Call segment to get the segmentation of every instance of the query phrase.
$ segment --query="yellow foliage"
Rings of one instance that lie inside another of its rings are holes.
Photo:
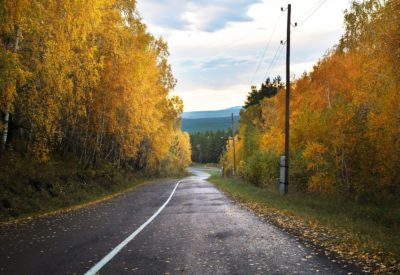
[[[396,0],[381,1],[375,0],[355,1],[345,13],[345,24],[346,30],[338,44],[318,62],[310,73],[306,73],[293,82],[291,97],[291,140],[290,138],[292,180],[305,184],[303,178],[308,180],[308,186],[299,186],[304,190],[323,192],[343,191],[356,197],[372,195],[395,198],[400,192],[400,116],[400,75],[398,71],[400,64],[399,52],[400,34],[400,25],[397,19],[400,12],[400,2]],[[242,110],[238,136],[244,149],[239,157],[244,165],[257,151],[272,152],[277,155],[283,153],[283,141],[285,110],[285,93],[280,91],[275,97],[263,100],[257,105]]]
[[[332,193],[334,190],[335,179],[331,177],[325,173],[321,172],[318,173],[310,177],[309,182],[308,190],[312,192],[328,193]]]
[[[310,170],[319,170],[319,167],[326,165],[327,163],[324,158],[324,154],[327,152],[327,148],[324,146],[320,144],[316,143],[311,143],[306,146],[306,148],[303,152],[304,159],[307,161],[307,168]]]
[[[273,152],[278,155],[279,154],[284,151],[284,134],[280,128],[274,126],[270,128],[270,130],[262,135],[260,143],[260,149],[263,151],[269,151]]]
[[[233,170],[234,166],[234,158],[236,161],[236,165],[237,171],[235,172],[239,173],[242,166],[241,164],[243,161],[242,157],[243,153],[243,140],[239,140],[239,136],[235,136],[235,159],[234,157],[233,142],[232,138],[228,139],[226,146],[226,150],[222,157],[221,157],[220,161],[221,167],[222,165],[224,169],[224,173],[227,175],[232,175]]]
[[[170,158],[179,168],[188,165],[188,146],[186,134],[180,133],[178,116],[183,110],[183,102],[177,97],[170,97],[169,92],[174,88],[176,81],[173,77],[168,60],[168,48],[165,41],[153,37],[147,30],[136,10],[136,1],[102,0],[76,1],[67,0],[53,1],[7,1],[0,2],[0,76],[0,109],[2,113],[11,111],[13,119],[18,117],[19,133],[12,136],[25,141],[29,154],[43,161],[48,160],[52,152],[70,152],[76,154],[83,166],[94,165],[97,160],[107,160],[118,166],[155,169],[170,156],[172,147],[174,147],[174,158]]]

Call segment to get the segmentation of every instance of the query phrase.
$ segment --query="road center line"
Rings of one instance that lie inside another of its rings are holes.
[[[129,236],[117,246],[108,254],[88,271],[84,274],[87,275],[93,275],[95,274],[103,267],[115,256],[133,239],[150,223],[157,217],[160,212],[164,209],[171,199],[175,192],[181,181],[178,181],[175,186],[175,187],[169,197],[163,205],[144,223]]]

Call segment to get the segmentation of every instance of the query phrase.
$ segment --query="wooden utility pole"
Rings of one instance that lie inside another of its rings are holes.
[[[285,122],[285,183],[284,194],[288,194],[289,176],[289,156],[290,152],[289,151],[290,123],[289,118],[290,120],[290,54],[291,32],[291,4],[288,4],[287,11],[287,27],[286,60],[286,99]]]
[[[234,117],[232,112],[231,115],[231,119],[232,135],[233,151],[233,176],[237,175],[236,174],[236,158],[235,145],[235,141],[234,124]]]

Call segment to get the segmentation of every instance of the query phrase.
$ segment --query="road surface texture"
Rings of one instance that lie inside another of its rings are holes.
[[[241,207],[227,197],[206,180],[208,174],[196,169],[191,169],[196,176],[185,178],[177,186],[177,180],[166,180],[142,186],[133,191],[99,204],[61,214],[39,218],[17,224],[0,225],[0,274],[84,274],[101,261],[102,266],[97,272],[101,274],[349,274],[349,271],[314,252],[280,229],[261,220],[255,215]],[[116,254],[105,261],[104,257],[125,240],[159,210],[169,198],[171,199],[153,220],[139,230],[142,230]],[[171,195],[176,186],[176,192]]]

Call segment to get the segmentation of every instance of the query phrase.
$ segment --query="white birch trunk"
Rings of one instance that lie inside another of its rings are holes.
[[[9,114],[8,110],[7,112],[6,110],[4,117],[3,135],[2,138],[2,147],[1,147],[3,151],[5,149],[6,141],[7,143],[8,131]]]
[[[1,147],[3,151],[4,150],[7,142],[8,134],[9,118],[10,114],[8,110],[7,109],[4,113],[4,121],[2,141]],[[19,25],[15,23],[14,28],[15,38],[14,48],[13,50],[15,54],[18,50],[19,46],[19,36],[20,32]]]

